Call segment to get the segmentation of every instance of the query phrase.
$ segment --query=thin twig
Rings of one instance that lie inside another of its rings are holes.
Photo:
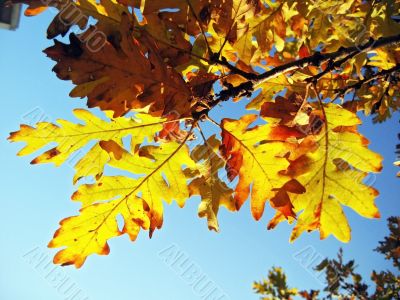
[[[356,83],[345,87],[340,89],[339,89],[334,90],[339,94],[337,95],[342,95],[346,93],[348,90],[361,88],[361,86],[372,81],[380,78],[385,77],[395,72],[400,71],[400,64],[399,64],[387,70],[383,70],[377,73],[370,76],[363,78],[365,79],[360,80]]]

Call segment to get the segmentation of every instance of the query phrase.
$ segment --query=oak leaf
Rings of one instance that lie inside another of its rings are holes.
[[[171,203],[174,198],[181,207],[190,196],[183,169],[183,164],[187,168],[196,168],[195,162],[191,159],[186,145],[172,142],[158,146],[142,146],[136,155],[129,153],[116,143],[111,141],[106,144],[100,141],[100,146],[109,156],[107,166],[130,173],[131,177],[119,175],[115,176],[102,176],[93,184],[86,184],[79,186],[78,190],[72,195],[72,200],[82,202],[82,208],[79,215],[65,219],[60,223],[61,227],[55,234],[53,239],[48,246],[54,248],[66,247],[55,255],[54,263],[65,265],[73,264],[77,267],[81,266],[90,254],[109,254],[109,248],[107,243],[108,239],[127,233],[134,242],[140,229],[149,230],[150,238],[155,230],[161,228],[163,221],[163,201]],[[117,220],[118,216],[122,216],[124,220],[124,226],[122,230],[119,229]]]
[[[229,180],[240,178],[235,190],[234,199],[236,207],[238,210],[250,195],[251,211],[253,216],[256,220],[260,219],[263,213],[266,201],[274,197],[276,193],[290,178],[281,175],[281,171],[287,170],[289,163],[284,156],[287,152],[287,143],[290,138],[295,137],[298,133],[297,131],[286,127],[266,125],[262,125],[249,128],[250,125],[257,119],[257,115],[245,115],[239,120],[223,119],[221,124],[222,134],[222,139],[221,152],[223,156],[227,161],[226,167]],[[281,204],[287,212],[287,203]]]
[[[65,162],[71,155],[92,141],[107,141],[112,140],[122,145],[122,138],[131,135],[134,142],[140,144],[146,140],[150,142],[158,131],[162,129],[165,119],[144,114],[136,114],[135,118],[128,118],[122,117],[112,118],[108,121],[101,119],[87,110],[77,109],[73,111],[77,118],[85,123],[83,124],[77,124],[63,120],[58,120],[59,125],[47,122],[41,122],[36,124],[36,128],[26,125],[21,125],[21,130],[10,133],[9,140],[13,142],[18,142],[22,141],[28,143],[25,147],[19,151],[18,155],[29,155],[51,143],[57,143],[58,145],[40,155],[33,160],[32,164],[51,162],[58,166]],[[79,166],[79,170],[87,166],[85,161]],[[89,157],[99,158],[94,152]],[[107,113],[111,118],[111,112]],[[94,150],[90,150],[99,152],[99,149]]]
[[[323,124],[311,137],[317,147],[314,151],[297,153],[293,151],[289,157],[290,163],[287,174],[296,179],[305,187],[308,193],[291,195],[291,201],[298,216],[297,221],[291,236],[292,241],[299,237],[302,232],[319,229],[321,240],[332,234],[341,241],[346,242],[350,240],[350,228],[341,205],[348,206],[364,217],[371,218],[379,218],[379,212],[373,201],[379,193],[365,181],[368,173],[379,172],[382,167],[382,157],[367,148],[368,141],[355,130],[361,122],[356,115],[338,105],[330,104],[317,108],[313,113]],[[284,219],[279,212],[268,226],[271,228]],[[309,138],[303,142],[309,142]]]
[[[196,178],[192,180],[189,186],[190,195],[201,195],[201,202],[199,206],[198,213],[200,217],[207,217],[208,223],[209,230],[219,231],[219,226],[217,217],[220,206],[224,206],[231,211],[235,211],[235,206],[233,200],[233,190],[219,177],[219,171],[224,167],[225,163],[221,157],[217,153],[218,149],[220,145],[220,141],[213,135],[202,145],[196,146],[192,151],[191,156],[195,162],[204,161],[204,166],[199,169],[200,173]]]
[[[125,14],[121,21],[120,30],[112,41],[110,36],[102,48],[95,53],[88,44],[78,39],[74,34],[70,34],[70,45],[55,41],[55,45],[45,50],[46,54],[57,63],[53,69],[59,78],[65,80],[70,80],[77,85],[69,94],[73,97],[88,97],[88,107],[98,106],[103,110],[113,110],[115,116],[120,116],[135,108],[144,108],[148,105],[154,114],[162,115],[166,112],[176,111],[176,113],[183,116],[189,114],[190,104],[190,91],[182,77],[166,64],[158,55],[154,44],[143,30],[140,43],[133,35],[133,24]]]

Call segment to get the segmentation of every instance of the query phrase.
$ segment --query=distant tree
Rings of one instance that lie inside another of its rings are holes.
[[[369,285],[364,282],[362,276],[355,272],[356,265],[354,259],[345,263],[343,259],[343,250],[340,248],[337,259],[324,259],[319,265],[315,267],[315,271],[325,271],[325,286],[323,291],[316,290],[304,291],[300,291],[295,288],[289,288],[286,281],[286,276],[280,267],[274,267],[269,271],[268,278],[258,282],[254,282],[253,288],[257,294],[261,295],[261,300],[288,300],[292,299],[296,296],[309,300],[326,299],[338,299],[345,300],[362,299],[383,300],[400,299],[400,275],[397,275],[388,270],[379,272],[374,270],[371,275],[371,279],[374,283],[374,290],[372,293]],[[388,220],[389,235],[379,242],[379,246],[374,250],[380,253],[384,254],[386,259],[392,261],[395,268],[400,271],[400,217],[390,217]]]

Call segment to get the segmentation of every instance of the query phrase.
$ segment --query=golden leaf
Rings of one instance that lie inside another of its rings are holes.
[[[234,120],[224,119],[221,124],[222,132],[222,142],[221,151],[224,157],[228,162],[226,167],[229,179],[232,180],[238,176],[239,180],[235,190],[234,200],[237,209],[239,209],[251,193],[251,209],[253,217],[257,220],[261,218],[266,201],[274,197],[277,190],[283,186],[289,179],[279,173],[284,170],[290,165],[283,155],[287,152],[286,143],[287,139],[291,136],[295,136],[296,132],[289,129],[280,131],[284,127],[275,127],[268,124],[249,128],[249,125],[257,119],[257,115],[246,115],[239,120]]]
[[[308,143],[311,136],[316,149],[307,153],[302,152],[298,154],[294,150],[289,158],[291,163],[288,169],[288,175],[298,180],[308,191],[304,194],[292,195],[291,199],[295,212],[299,214],[296,225],[293,230],[291,237],[292,242],[304,231],[320,230],[321,240],[332,234],[341,241],[348,242],[351,236],[349,226],[341,205],[348,206],[364,217],[371,218],[379,218],[379,212],[373,201],[379,193],[365,181],[368,173],[381,171],[382,165],[382,157],[367,148],[368,140],[356,132],[356,126],[362,122],[351,112],[334,103],[317,108],[313,113],[314,117],[314,122],[319,124],[313,128],[313,134],[303,141]],[[283,220],[278,214],[271,223],[275,225],[278,220]]]
[[[13,142],[18,142],[22,141],[28,143],[25,147],[19,151],[18,155],[29,155],[51,143],[57,143],[57,146],[48,150],[34,159],[31,164],[51,162],[58,166],[65,162],[73,153],[79,150],[91,141],[106,141],[113,140],[122,145],[122,138],[131,135],[134,143],[140,144],[146,140],[152,141],[155,134],[160,131],[165,120],[161,118],[155,117],[145,114],[136,114],[135,118],[128,118],[122,117],[112,118],[109,112],[110,121],[106,121],[83,109],[75,109],[74,113],[76,117],[86,124],[77,124],[62,120],[57,120],[60,126],[47,122],[43,122],[37,123],[35,128],[26,125],[22,125],[19,131],[11,133],[8,139]],[[81,162],[78,169],[80,171],[83,167]],[[76,174],[77,178],[83,174]],[[90,151],[100,151],[95,149]]]
[[[208,223],[209,230],[219,231],[218,221],[217,217],[220,205],[231,211],[235,211],[235,206],[233,200],[233,190],[227,186],[225,182],[221,180],[218,173],[220,169],[224,167],[225,163],[222,158],[218,156],[217,152],[221,142],[213,135],[202,145],[197,146],[193,149],[191,156],[195,162],[204,161],[204,168],[199,168],[200,172],[200,176],[194,179],[189,185],[190,195],[201,195],[201,202],[199,206],[198,213],[200,217],[207,217]]]

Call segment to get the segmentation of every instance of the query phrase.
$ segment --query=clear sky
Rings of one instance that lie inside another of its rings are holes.
[[[371,148],[385,156],[383,173],[377,176],[374,186],[381,194],[376,201],[383,218],[379,220],[364,219],[348,209],[346,211],[352,230],[352,242],[343,245],[332,237],[320,242],[318,233],[305,234],[293,244],[288,243],[291,225],[281,224],[275,231],[266,231],[266,223],[274,214],[269,208],[260,222],[254,222],[247,203],[239,213],[232,214],[222,209],[220,215],[220,234],[208,231],[205,220],[197,217],[197,199],[190,200],[183,210],[174,205],[165,208],[164,226],[150,241],[146,234],[141,234],[136,243],[131,243],[126,236],[110,240],[111,254],[105,257],[91,256],[82,268],[77,270],[73,267],[54,267],[49,263],[56,250],[45,248],[62,218],[76,214],[79,206],[69,200],[74,188],[72,184],[73,169],[68,164],[56,169],[53,165],[30,166],[31,157],[15,157],[22,144],[11,144],[6,141],[9,132],[17,130],[20,123],[31,123],[43,116],[53,121],[59,118],[73,120],[71,109],[85,106],[85,100],[68,98],[68,94],[72,87],[71,82],[61,81],[51,71],[53,64],[41,51],[53,43],[45,38],[47,25],[54,13],[48,12],[41,16],[33,18],[23,17],[19,29],[14,32],[0,30],[0,99],[2,108],[0,121],[1,171],[0,266],[0,300],[75,300],[87,298],[93,300],[124,299],[171,300],[205,299],[207,288],[201,289],[199,285],[195,286],[188,271],[182,275],[184,267],[196,270],[203,282],[210,282],[208,291],[214,290],[214,299],[259,299],[252,291],[252,282],[262,278],[272,266],[282,266],[288,275],[289,285],[302,288],[321,288],[322,277],[311,269],[322,257],[335,255],[340,247],[344,248],[345,258],[355,258],[360,265],[358,271],[368,276],[374,268],[378,270],[389,268],[390,264],[372,250],[386,233],[386,218],[391,215],[399,214],[400,181],[394,176],[398,170],[392,165],[399,126],[399,114],[385,124],[373,125],[368,119],[360,129],[371,141]],[[240,112],[234,105],[228,105],[228,117],[236,117]],[[180,255],[181,259],[174,264],[170,257]]]

